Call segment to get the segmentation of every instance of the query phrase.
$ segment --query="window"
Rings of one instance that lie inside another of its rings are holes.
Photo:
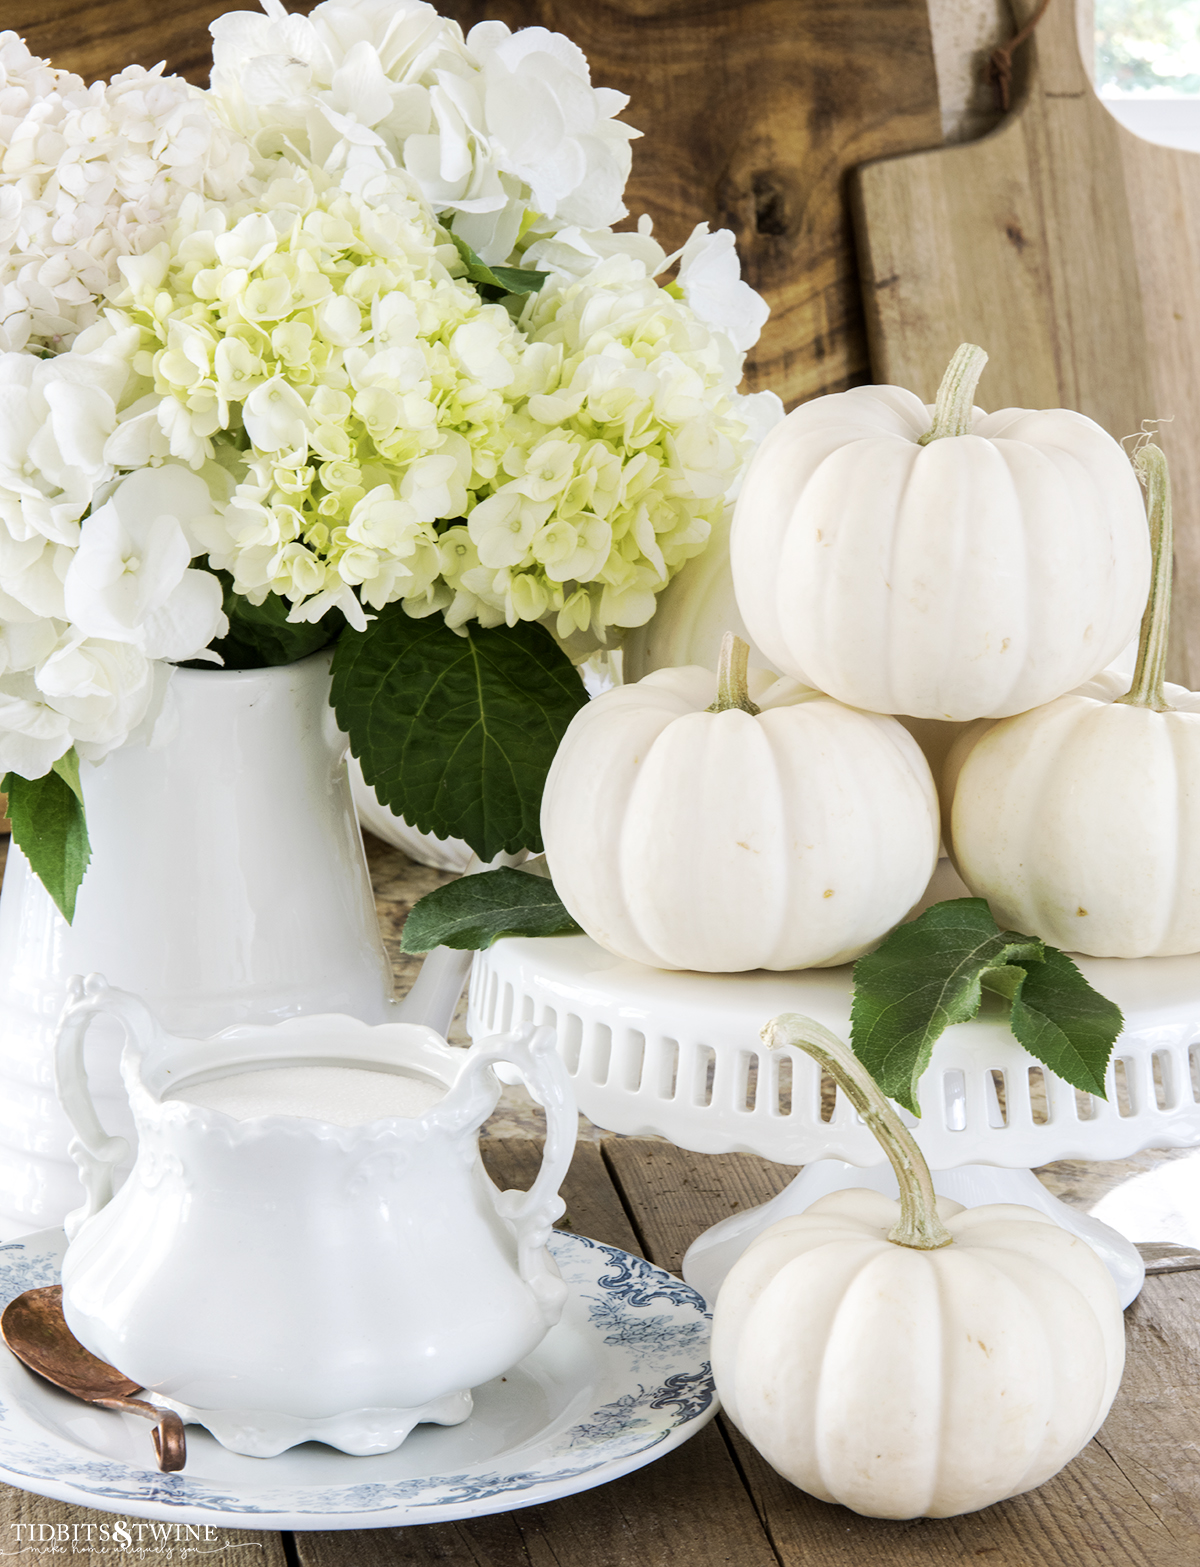
[[[1127,128],[1154,142],[1200,151],[1200,4],[1195,0],[1095,0],[1096,87],[1107,107]]]

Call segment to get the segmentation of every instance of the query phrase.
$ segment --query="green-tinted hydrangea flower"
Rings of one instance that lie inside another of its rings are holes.
[[[450,603],[454,595],[440,578],[439,525],[462,516],[493,474],[507,442],[501,430],[512,407],[505,394],[521,377],[522,340],[504,307],[483,302],[471,284],[450,274],[459,260],[402,174],[390,178],[367,200],[292,171],[270,182],[260,199],[226,207],[187,201],[169,242],[122,266],[128,289],[115,301],[144,334],[137,367],[151,382],[172,454],[198,466],[232,438],[242,450],[242,472],[227,507],[195,529],[215,565],[231,571],[237,588],[259,602],[271,591],[293,600],[298,617],[315,618],[335,602],[362,624],[358,598],[374,609],[399,597],[423,614]]]
[[[458,593],[447,618],[454,625],[475,614],[483,621],[552,618],[562,639],[586,632],[603,642],[607,628],[641,625],[653,614],[655,596],[686,560],[701,552],[748,454],[747,419],[732,389],[725,348],[684,302],[656,284],[641,260],[620,253],[602,261],[581,280],[557,274],[528,304],[520,321],[527,338],[525,362],[533,390],[515,405],[504,432],[509,439],[493,486],[468,515],[468,534],[476,552],[445,572]]]
[[[671,575],[702,548],[746,455],[746,435],[723,351],[714,333],[630,255],[612,255],[581,279],[554,273],[517,322],[502,304],[484,302],[417,191],[399,170],[375,182],[368,197],[323,184],[323,174],[281,163],[259,198],[221,205],[187,199],[167,242],[121,265],[127,287],[114,304],[143,334],[136,367],[157,405],[157,424],[175,456],[198,468],[222,452],[237,481],[225,505],[194,528],[212,560],[256,603],[275,592],[292,601],[292,619],[313,620],[335,605],[361,626],[365,611],[399,599],[414,616],[443,611],[451,627],[543,619],[561,636],[605,642],[608,628],[642,624]]]

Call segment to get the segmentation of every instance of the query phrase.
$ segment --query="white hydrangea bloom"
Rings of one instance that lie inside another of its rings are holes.
[[[38,689],[33,675],[27,671],[7,673],[0,678],[0,769],[30,779],[40,778],[50,771],[53,763],[69,751],[74,743],[70,717],[47,701]]]
[[[95,762],[126,741],[131,731],[146,718],[155,692],[154,665],[141,651],[126,643],[86,637],[73,627],[64,632],[54,652],[37,670],[33,679],[45,706],[68,721],[72,744],[83,759]]]
[[[725,229],[710,233],[706,222],[696,227],[679,254],[679,267],[676,282],[683,298],[699,319],[726,335],[739,355],[744,355],[757,341],[769,314],[769,308],[764,299],[742,280],[733,232]]]
[[[164,686],[155,673],[161,668],[132,645],[87,637],[70,625],[57,624],[52,646],[33,668],[6,671],[0,678],[0,774],[11,770],[28,779],[41,777],[73,746],[84,760],[97,761],[127,741],[139,726],[152,723],[163,700]]]
[[[117,258],[138,253],[157,244],[181,199],[192,190],[222,199],[233,194],[251,171],[251,151],[225,125],[207,96],[180,78],[131,66],[108,82],[86,87],[81,79],[33,56],[14,32],[0,32],[0,349],[17,350],[29,343],[60,349],[99,318],[104,292],[119,280]]]
[[[605,643],[609,629],[642,625],[653,613],[656,595],[688,558],[700,553],[753,446],[757,411],[734,393],[742,358],[724,332],[711,330],[679,297],[655,283],[651,272],[670,262],[643,230],[639,255],[615,247],[578,276],[561,270],[528,302],[521,319],[528,343],[524,360],[531,384],[504,428],[509,441],[494,483],[469,514],[465,531],[443,568],[456,597],[446,616],[450,624],[548,619],[564,642],[587,633],[593,646]],[[564,240],[580,255],[598,235]]]
[[[581,229],[577,225],[554,231],[544,224],[531,225],[521,258],[522,265],[582,279],[592,272],[601,260],[617,254],[642,262],[647,276],[658,277],[678,265],[677,276],[667,289],[684,300],[698,319],[728,339],[727,369],[733,384],[740,380],[745,354],[756,343],[770,312],[765,300],[742,279],[733,234],[729,229],[710,233],[707,222],[697,225],[683,248],[668,256],[654,238],[652,219],[643,214],[636,233]]]
[[[213,497],[204,478],[162,457],[126,476],[112,457],[124,440],[129,410],[144,389],[132,365],[142,337],[137,328],[101,321],[79,335],[70,351],[45,359],[29,353],[0,353],[0,769],[39,778],[74,744],[81,756],[97,761],[155,713],[163,695],[153,659],[193,659],[226,629],[219,583],[210,572],[190,567],[199,547],[190,530],[195,517],[210,512]]]
[[[629,141],[639,133],[615,119],[629,101],[622,93],[592,86],[586,56],[565,36],[535,26],[514,33],[497,20],[481,23],[464,39],[460,28],[421,0],[323,0],[307,18],[288,14],[281,0],[262,0],[264,13],[229,12],[212,23],[214,66],[211,87],[234,125],[267,153],[286,143],[352,189],[373,173],[401,166],[414,177],[435,212],[447,214],[454,232],[490,264],[504,263],[530,220],[538,216],[558,224],[602,228],[625,216],[622,194],[630,169]]]
[[[574,229],[545,244],[576,258],[529,298],[519,322],[455,274],[462,266],[403,171],[377,176],[369,199],[281,161],[263,196],[218,207],[193,198],[183,205],[169,242],[120,264],[128,285],[111,316],[142,331],[135,366],[154,385],[157,435],[174,457],[199,469],[232,440],[241,444],[239,481],[228,500],[191,525],[214,565],[231,573],[236,588],[258,603],[273,592],[291,600],[293,620],[314,620],[335,606],[360,628],[367,612],[401,598],[412,615],[444,612],[451,627],[542,619],[562,638],[605,642],[609,630],[642,624],[671,575],[702,548],[751,447],[751,416],[734,391],[743,355],[726,319],[709,326],[683,299],[684,283],[661,288],[651,273],[673,265],[644,229],[630,236]],[[150,399],[132,403],[117,441],[151,440]],[[724,241],[698,230],[691,254],[703,257]]]
[[[141,469],[124,478],[89,516],[64,578],[64,606],[68,619],[84,636],[131,644],[151,659],[185,660],[194,658],[225,627],[220,583],[209,571],[190,569],[193,549],[185,529],[212,510],[212,498],[204,481],[176,463]]]

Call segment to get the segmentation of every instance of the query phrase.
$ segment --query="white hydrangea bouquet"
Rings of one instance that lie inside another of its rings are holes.
[[[660,589],[706,542],[760,434],[782,411],[773,395],[738,396],[743,359],[766,319],[766,304],[741,280],[731,234],[698,227],[680,253],[665,255],[647,218],[619,233],[633,130],[618,120],[626,96],[591,84],[586,57],[563,35],[487,22],[464,34],[422,0],[324,0],[306,19],[264,0],[264,13],[231,12],[213,24],[214,66],[209,90],[137,66],[90,88],[0,32],[0,756],[16,837],[68,919],[89,856],[79,766],[132,741],[159,743],[169,733],[171,668],[198,659],[235,669],[290,662],[333,644],[333,706],[377,795],[422,830],[466,839],[483,858],[537,844],[540,789],[558,738],[585,695],[573,664],[650,618]]]

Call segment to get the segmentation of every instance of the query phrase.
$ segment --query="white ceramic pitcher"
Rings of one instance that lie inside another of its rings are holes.
[[[329,652],[292,664],[259,670],[176,669],[169,684],[179,728],[164,745],[126,744],[99,763],[80,766],[93,854],[69,926],[15,844],[10,846],[0,901],[0,1241],[60,1223],[80,1198],[76,1172],[66,1153],[71,1133],[53,1091],[53,1042],[69,976],[99,969],[115,984],[143,996],[172,1033],[201,1039],[236,1023],[268,1024],[301,1013],[340,1012],[379,1024],[393,1019],[391,966],[380,937],[361,835],[357,828],[345,764],[348,743],[329,704]],[[131,1131],[117,1066],[120,1030],[102,1020],[88,1036],[92,1089],[107,1124],[126,1135]],[[410,1009],[404,1016],[443,1025]]]
[[[556,1193],[572,1156],[577,1123],[571,1087],[549,1029],[524,1028],[465,1049],[451,1047],[431,1028],[413,1024],[368,1025],[351,1017],[327,1015],[235,1027],[202,1041],[168,1036],[139,999],[93,976],[75,980],[56,1043],[59,1095],[78,1136],[72,1146],[88,1197],[68,1219],[62,1295],[67,1323],[83,1344],[234,1451],[265,1457],[312,1438],[357,1454],[389,1452],[422,1420],[455,1425],[471,1412],[471,1390],[512,1367],[538,1344],[560,1313],[566,1290],[544,1243],[564,1205]],[[382,1119],[352,1127],[276,1114],[241,1120],[167,1095],[219,1078],[279,1066],[355,1066],[395,1072],[446,1087],[445,1096],[419,1117]],[[542,1167],[530,1191],[499,1193],[482,1168],[476,1134],[498,1099],[497,1063],[514,1066],[547,1111],[547,1139]],[[114,1197],[112,1175],[128,1146],[103,1131],[89,1094],[82,1050],[87,1027],[100,1014],[117,1018],[126,1036],[120,1067],[139,1136],[134,1171]]]

